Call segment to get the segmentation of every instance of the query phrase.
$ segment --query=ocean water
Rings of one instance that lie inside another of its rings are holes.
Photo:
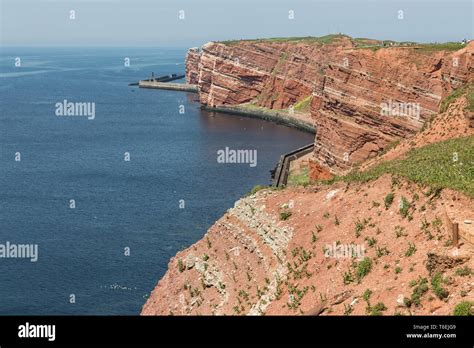
[[[131,315],[138,314],[148,295],[165,272],[170,258],[178,251],[196,242],[221,215],[256,184],[270,184],[270,174],[281,154],[311,142],[314,136],[291,128],[259,120],[201,111],[195,95],[181,92],[140,89],[126,85],[149,76],[152,71],[157,75],[184,72],[185,48],[1,48],[0,64],[0,244],[38,244],[38,260],[0,257],[0,314],[54,314]],[[225,149],[257,149],[257,166],[217,163],[217,150]],[[89,120],[85,117],[57,117],[55,103],[65,101],[95,103],[95,119]],[[123,66],[125,57],[130,58],[130,67]],[[15,58],[21,58],[21,67],[15,67]],[[124,152],[130,153],[130,161],[124,161]],[[15,153],[20,153],[21,161],[15,161]],[[185,113],[180,115],[180,105],[184,105]],[[180,200],[184,200],[184,209],[180,208]],[[70,208],[72,198],[77,206]]]

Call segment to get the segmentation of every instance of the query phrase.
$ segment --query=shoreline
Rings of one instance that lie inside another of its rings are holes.
[[[258,107],[257,108],[249,109],[241,105],[209,107],[201,104],[201,109],[210,112],[218,112],[236,116],[240,116],[267,121],[289,127],[311,134],[316,135],[316,127],[308,122],[289,115],[280,111]],[[275,170],[275,176],[272,180],[272,186],[279,187],[283,185],[286,186],[287,180],[289,175],[290,163],[295,159],[314,150],[314,142],[285,153],[281,154],[280,159],[277,164]]]
[[[314,124],[293,116],[283,110],[273,109],[269,109],[257,106],[248,108],[249,104],[231,105],[224,105],[211,107],[204,105],[197,101],[200,105],[200,109],[210,112],[219,112],[233,115],[237,115],[252,118],[261,119],[297,129],[314,135],[316,134],[316,128]],[[156,82],[157,81],[140,80],[138,83],[138,87],[143,88],[167,90],[199,94],[199,88],[196,84],[182,83]]]
[[[273,110],[261,110],[257,109],[255,110],[251,110],[244,108],[240,106],[226,106],[210,107],[201,105],[201,109],[205,110],[209,112],[219,112],[229,114],[242,116],[252,118],[261,119],[277,123],[286,126],[292,127],[305,132],[312,134],[316,134],[316,127],[312,124],[308,122],[301,120],[281,112]]]

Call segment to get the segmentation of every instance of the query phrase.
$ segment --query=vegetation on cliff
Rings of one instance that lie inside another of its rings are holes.
[[[472,246],[463,243],[452,255],[453,242],[442,217],[453,210],[460,221],[466,221],[472,200],[464,195],[444,188],[450,188],[474,197],[474,135],[465,110],[472,110],[472,89],[466,87],[443,100],[445,113],[436,116],[432,126],[428,122],[426,131],[390,134],[386,143],[376,141],[352,163],[361,165],[346,175],[337,176],[327,184],[304,188],[268,188],[258,185],[211,227],[204,238],[172,259],[168,272],[155,289],[143,310],[142,314],[222,314],[397,315],[446,314],[467,315],[472,313],[472,303],[464,300],[472,297]],[[220,44],[208,45],[202,63],[216,73],[217,79],[209,78],[202,94],[205,101],[217,95],[220,99],[214,104],[245,115],[258,115],[274,120],[299,117],[311,104],[321,121],[319,131],[327,135],[320,160],[342,143],[369,139],[371,123],[362,128],[341,125],[341,117],[330,122],[332,114],[341,112],[349,117],[358,106],[326,93],[326,103],[311,99],[312,90],[305,87],[326,73],[332,82],[354,74],[343,69],[314,69],[315,63],[326,63],[338,59],[341,48],[336,44],[318,49],[339,37],[345,49],[349,48],[364,66],[374,67],[379,63],[397,68],[389,78],[395,83],[410,86],[423,85],[433,63],[427,54],[417,55],[415,51],[444,50],[466,47],[459,44],[435,44],[399,43],[334,35],[321,38],[280,38],[244,41],[244,50],[224,47]],[[416,96],[431,111],[421,118],[427,119],[438,111],[439,99],[460,84],[470,80],[468,67],[455,74],[460,77],[455,84],[446,84],[445,76],[454,76],[449,64],[435,71],[430,81],[436,81],[432,86],[423,88]],[[310,167],[304,167],[309,161],[295,163],[288,179],[288,186],[310,185]],[[369,88],[348,90],[346,82],[327,86],[330,90],[363,100]],[[369,165],[361,161],[391,142],[395,148],[386,156],[372,157]],[[259,91],[245,94],[246,99],[227,93],[211,93],[217,82],[223,91]],[[395,47],[393,55],[373,54],[353,49],[377,49]],[[408,58],[420,67],[409,71],[410,78],[400,82]],[[252,47],[253,43],[270,43],[272,54],[262,54],[261,47]],[[226,83],[221,78],[230,68],[238,78]],[[398,89],[397,100],[413,99],[412,93]],[[336,163],[320,161],[345,174],[350,164],[338,167]],[[306,57],[310,64],[294,67],[295,57]],[[242,50],[246,54],[238,66],[228,57],[237,57]],[[366,87],[364,76],[351,82],[353,86]],[[386,70],[380,69],[375,79],[386,81]],[[388,94],[381,83],[373,92]],[[215,70],[215,61],[224,62],[222,70]],[[241,63],[258,62],[259,70]],[[452,54],[436,54],[447,62]],[[344,152],[333,151],[335,162]],[[237,45],[243,41],[229,41],[225,45]],[[226,106],[229,100],[239,105]],[[235,80],[244,81],[236,87]],[[271,81],[267,85],[258,81]]]
[[[331,182],[335,181],[356,182],[365,182],[374,180],[387,173],[402,176],[414,182],[434,186],[441,188],[451,188],[465,193],[474,198],[474,136],[469,137],[459,138],[452,139],[411,150],[405,158],[383,162],[373,168],[363,172],[359,171],[354,171],[345,176],[335,177]]]
[[[310,108],[312,96],[308,96],[294,105],[294,110],[298,112],[310,112]]]
[[[384,161],[366,170],[355,169],[347,175],[338,176],[327,182],[333,183],[337,181],[354,182],[366,182],[374,180],[385,174],[391,174],[397,176],[402,176],[414,182],[440,188],[450,188],[467,194],[474,198],[474,135],[458,137],[425,145],[425,146],[412,148],[402,157]],[[459,105],[465,105],[464,110],[472,113],[474,109],[474,83],[472,82],[457,89],[440,102],[440,114],[446,113],[449,106],[465,97],[468,103]],[[392,148],[395,148],[401,144],[400,138],[384,149],[385,154]],[[422,130],[428,129],[432,126],[433,118],[425,126]],[[451,113],[446,116],[450,117]]]
[[[288,187],[289,186],[305,186],[309,184],[310,183],[309,172],[309,168],[306,167],[299,171],[295,172],[290,172],[287,182]]]
[[[455,90],[448,96],[441,101],[440,106],[440,113],[445,112],[451,104],[461,96],[466,95],[468,102],[467,110],[474,113],[474,82],[465,85]]]
[[[417,47],[418,50],[427,52],[440,51],[456,51],[465,47],[465,44],[464,44],[460,42],[448,42],[444,43],[436,43],[418,44]]]
[[[254,43],[296,43],[315,44],[319,45],[326,44],[331,44],[336,41],[343,38],[349,39],[357,48],[365,48],[375,50],[380,48],[399,47],[411,47],[415,48],[420,52],[449,51],[454,51],[464,48],[465,44],[461,42],[426,43],[408,42],[401,42],[390,40],[380,40],[365,38],[353,38],[344,34],[331,34],[317,37],[316,36],[296,37],[281,37],[238,40],[232,40],[220,41],[220,43],[230,46],[238,45],[243,42]]]
[[[292,43],[307,43],[324,44],[328,44],[332,43],[335,39],[339,39],[344,37],[349,38],[349,36],[341,34],[332,34],[319,37],[310,36],[302,37],[286,37],[264,38],[259,39],[237,40],[233,40],[221,41],[220,43],[231,46],[236,45],[243,42],[258,43],[274,43],[272,42],[279,43],[285,42]]]
[[[474,309],[473,311],[474,302],[472,301],[464,301],[455,306],[454,313],[455,316],[470,316],[474,315]]]

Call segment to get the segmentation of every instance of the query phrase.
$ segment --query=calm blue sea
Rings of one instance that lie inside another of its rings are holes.
[[[126,85],[152,74],[184,73],[185,49],[129,48],[1,48],[0,65],[0,243],[39,244],[38,262],[22,259],[0,258],[0,314],[76,314],[113,315],[138,314],[148,295],[165,272],[169,260],[175,253],[200,239],[206,231],[233,203],[257,184],[270,184],[270,174],[281,154],[312,141],[313,135],[264,121],[201,111],[194,95],[181,92],[140,89]],[[258,149],[258,165],[252,168],[247,164],[219,164],[216,159],[218,150],[227,147],[234,149]],[[55,104],[64,100],[75,102],[95,102],[95,120],[82,117],[59,117],[55,115]],[[124,67],[125,57],[130,58],[131,67]],[[124,152],[130,152],[130,162],[124,161]],[[76,209],[70,209],[70,199],[75,199]],[[179,114],[179,105],[185,105],[185,114]],[[21,58],[21,67],[15,67],[16,57]],[[184,200],[186,208],[180,209],[179,200]],[[21,153],[21,161],[15,161],[16,152]],[[130,248],[130,256],[125,256],[125,248]],[[75,295],[75,303],[70,303],[71,294]]]

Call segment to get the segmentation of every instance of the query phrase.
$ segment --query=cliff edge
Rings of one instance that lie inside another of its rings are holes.
[[[369,158],[374,157],[395,140],[411,136],[421,129],[424,123],[437,113],[441,100],[458,88],[474,79],[474,41],[467,44],[434,45],[410,43],[405,44],[365,39],[354,39],[344,35],[330,35],[319,38],[286,38],[217,42],[210,42],[202,47],[189,50],[186,61],[186,76],[188,83],[198,84],[200,103],[206,107],[232,106],[239,105],[249,108],[261,108],[287,111],[314,124],[317,130],[313,160],[313,177],[317,178],[320,173],[342,174]]]
[[[237,201],[233,207],[209,229],[202,239],[170,260],[168,271],[154,289],[142,310],[142,315],[382,315],[398,315],[449,314],[472,311],[474,300],[473,276],[474,226],[474,131],[473,42],[459,49],[439,49],[424,45],[409,44],[402,46],[341,36],[318,38],[258,40],[207,44],[201,49],[190,49],[187,58],[187,80],[199,86],[201,103],[207,106],[250,104],[271,109],[296,108],[317,125],[316,146],[310,165],[312,179],[333,177],[327,181],[316,181],[283,189],[265,188]],[[420,106],[416,115],[381,114],[381,108],[388,103],[409,103]],[[453,225],[459,228],[459,242],[453,241]]]

